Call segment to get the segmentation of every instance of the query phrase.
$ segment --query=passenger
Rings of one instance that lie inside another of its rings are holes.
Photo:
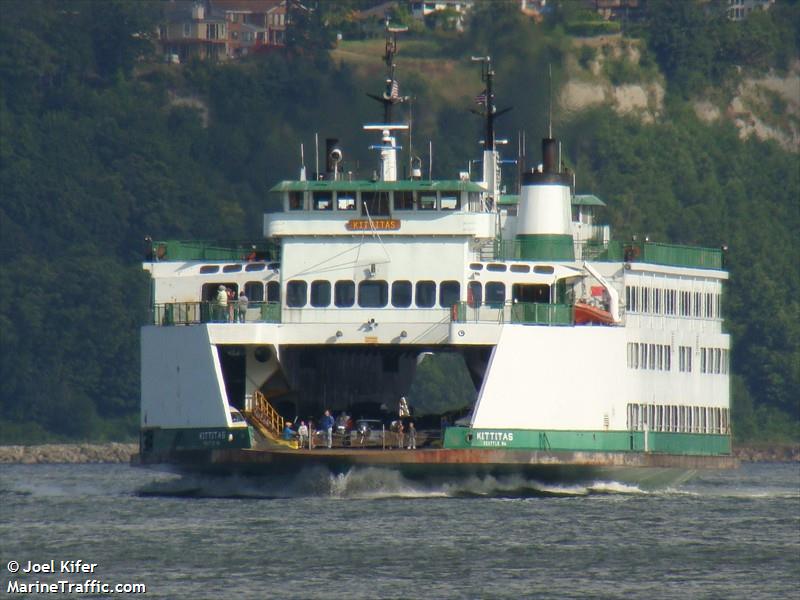
[[[330,411],[326,410],[320,422],[320,426],[322,430],[326,433],[326,442],[328,448],[332,448],[332,437],[333,427],[335,423],[334,419],[331,415]]]
[[[215,301],[214,311],[215,313],[214,320],[218,322],[223,322],[227,311],[228,295],[224,285],[219,285]]]
[[[299,447],[303,448],[308,445],[308,440],[309,430],[305,422],[306,421],[301,421],[299,426],[297,430],[299,441]]]
[[[287,441],[291,441],[295,439],[296,434],[294,430],[293,430],[291,426],[291,422],[287,421],[286,420],[282,435],[283,439]]]
[[[235,322],[234,314],[234,310],[236,303],[236,296],[235,291],[231,288],[227,288],[227,292],[228,317],[227,319],[229,323]]]
[[[246,319],[247,308],[248,309],[249,300],[244,291],[241,291],[239,295],[237,308],[238,310],[238,322],[244,323]]]
[[[402,450],[404,439],[404,429],[402,420],[398,420],[396,425],[397,441],[397,448]]]
[[[408,424],[407,437],[407,449],[416,449],[416,430],[414,422],[410,421]]]

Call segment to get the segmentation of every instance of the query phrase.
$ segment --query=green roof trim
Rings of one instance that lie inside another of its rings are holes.
[[[269,192],[308,191],[335,191],[339,192],[372,191],[384,192],[393,191],[451,191],[486,192],[485,188],[474,182],[458,180],[438,180],[434,181],[422,180],[379,181],[365,180],[344,180],[332,181],[328,180],[314,181],[307,181],[285,180],[274,186]]]
[[[606,206],[605,202],[595,195],[591,194],[577,194],[573,196],[571,204],[577,206]],[[506,194],[501,196],[497,204],[501,206],[516,205],[519,203],[519,195],[515,194]]]
[[[605,202],[595,195],[591,194],[577,194],[573,196],[572,205],[591,206],[606,206]]]

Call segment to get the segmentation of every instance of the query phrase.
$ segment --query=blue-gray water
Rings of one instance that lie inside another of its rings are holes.
[[[800,586],[800,465],[758,464],[727,472],[705,473],[679,488],[652,493],[612,483],[583,487],[543,487],[517,480],[474,480],[458,486],[419,486],[391,474],[368,470],[337,478],[310,472],[293,484],[253,480],[188,480],[119,465],[0,465],[0,596],[6,597],[10,579],[21,583],[96,580],[108,583],[144,583],[148,598],[675,598],[798,598]],[[92,574],[8,574],[7,562],[51,561],[80,559],[98,565]],[[7,597],[103,597],[35,593]]]

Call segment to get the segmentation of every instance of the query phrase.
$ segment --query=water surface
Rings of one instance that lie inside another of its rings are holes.
[[[634,598],[796,598],[800,583],[800,465],[750,463],[735,471],[705,473],[679,488],[650,492],[612,482],[599,482],[586,486],[554,486],[516,479],[475,479],[457,484],[418,484],[391,473],[367,468],[337,478],[316,470],[303,473],[293,480],[187,478],[117,465],[0,465],[0,581],[5,595],[9,579],[25,582],[83,581],[88,577],[110,583],[145,583],[148,598]],[[99,564],[93,574],[8,574],[7,561],[39,561],[78,559]]]

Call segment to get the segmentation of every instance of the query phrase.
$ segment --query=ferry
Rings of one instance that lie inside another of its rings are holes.
[[[231,243],[147,240],[146,270],[151,280],[150,320],[141,330],[141,431],[138,464],[212,473],[292,474],[312,465],[340,473],[355,467],[392,468],[409,477],[452,477],[517,474],[545,481],[612,480],[644,485],[678,484],[700,469],[732,469],[729,387],[730,339],[723,320],[724,250],[636,239],[613,240],[609,225],[595,223],[595,211],[606,204],[595,195],[575,193],[575,175],[562,165],[560,143],[550,134],[542,141],[540,164],[520,169],[518,194],[503,194],[495,121],[503,112],[496,109],[491,58],[478,57],[485,85],[480,112],[485,126],[480,181],[462,172],[448,180],[423,179],[420,160],[411,162],[407,178],[399,178],[400,142],[409,129],[392,115],[404,101],[395,76],[396,28],[387,34],[385,91],[375,97],[384,107],[383,122],[363,127],[377,138],[378,169],[366,178],[356,178],[343,168],[345,152],[334,139],[325,144],[325,172],[280,182],[270,190],[271,204],[263,219],[263,240]],[[476,389],[476,401],[464,415],[418,415],[404,404],[418,364],[433,352],[462,356]],[[326,429],[317,429],[326,410],[336,419],[330,448]],[[299,440],[285,433],[311,418],[311,433]]]

